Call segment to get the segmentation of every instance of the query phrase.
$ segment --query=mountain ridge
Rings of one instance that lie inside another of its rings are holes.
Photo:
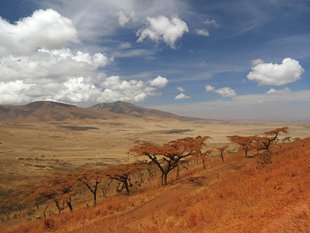
[[[102,112],[106,112],[106,111],[118,114],[134,116],[135,117],[148,117],[150,116],[155,117],[174,118],[182,120],[184,120],[195,119],[193,118],[180,116],[175,114],[158,110],[150,108],[145,108],[129,103],[121,101],[115,101],[117,102],[107,103],[102,103],[94,105],[88,108],[94,110]]]
[[[84,119],[88,118],[90,119],[99,118],[103,118],[103,114],[99,114],[98,112],[90,111],[86,111],[82,108],[72,105],[50,101],[38,101],[34,102],[24,105],[0,105],[0,120],[5,121],[27,121],[25,122],[32,121],[60,121],[76,119]]]
[[[0,105],[0,121],[49,121],[79,120],[88,119],[106,119],[108,118],[125,116],[143,118],[165,118],[183,120],[193,120],[197,118],[183,117],[167,112],[160,111],[155,109],[144,108],[133,104],[121,101],[117,101],[112,103],[101,103],[85,108],[79,107],[75,105],[51,101],[38,101],[23,105]]]

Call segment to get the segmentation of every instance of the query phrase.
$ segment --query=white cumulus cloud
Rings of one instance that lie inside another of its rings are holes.
[[[69,76],[59,81],[55,81],[51,80],[39,82],[27,83],[22,80],[18,80],[10,82],[0,82],[0,104],[8,104],[27,103],[40,100],[51,100],[88,106],[100,102],[111,102],[119,100],[133,102],[139,102],[145,100],[147,97],[152,96],[161,95],[157,91],[159,87],[151,86],[151,81],[131,80],[123,80],[118,76],[113,76],[107,77],[103,74],[96,77]]]
[[[185,92],[184,88],[180,87],[177,87],[177,91],[178,90],[181,92]]]
[[[121,11],[119,12],[118,21],[121,26],[125,26],[130,20],[130,18],[125,15],[123,11]]]
[[[215,87],[210,85],[206,85],[205,88],[205,89],[207,92],[211,92],[215,90]]]
[[[21,19],[15,23],[13,25],[0,17],[0,55],[27,55],[31,54],[40,48],[55,49],[63,48],[68,42],[78,42],[77,36],[77,32],[71,20],[62,16],[57,11],[50,9],[45,10],[38,10],[34,12],[32,16]]]
[[[190,96],[185,95],[184,93],[182,93],[178,94],[175,98],[176,100],[185,99],[190,99]]]
[[[137,42],[141,42],[145,39],[148,38],[158,43],[158,42],[162,40],[163,41],[172,48],[175,48],[175,43],[178,39],[182,37],[184,33],[189,31],[187,24],[182,20],[176,17],[171,18],[171,19],[165,16],[160,16],[156,17],[147,17],[147,20],[148,24],[145,28],[141,29],[137,32],[137,36],[139,36]]]
[[[102,94],[100,89],[96,87],[93,83],[88,82],[82,77],[68,77],[66,82],[64,82],[60,89],[55,95],[50,97],[50,98],[63,102],[78,103],[93,102],[97,100],[101,95]]]
[[[29,95],[31,94],[30,89],[34,86],[36,85],[32,84],[27,84],[25,83],[21,80],[15,80],[17,81],[5,82],[0,82],[0,98],[2,103],[11,104],[16,104],[21,103],[25,101],[29,101],[31,99]]]
[[[125,80],[121,80],[119,76],[112,76],[104,79],[99,85],[103,88],[103,92],[100,99],[101,102],[109,102],[118,100],[127,101],[132,101],[136,102],[143,101],[146,97],[160,94],[156,92],[157,88],[149,83],[151,82],[146,82],[135,80],[131,80],[127,81]],[[156,86],[159,88],[161,87]]]
[[[209,31],[205,29],[196,29],[196,33],[199,35],[207,37],[210,36]]]
[[[232,97],[236,96],[236,92],[231,88],[229,87],[225,87],[217,89],[213,86],[209,85],[206,85],[205,88],[206,91],[209,92],[213,92],[219,94],[223,97]]]
[[[251,61],[252,65],[255,66],[261,64],[263,64],[265,62],[261,59],[255,59]]]
[[[280,94],[289,93],[291,91],[290,88],[285,87],[285,88],[278,90],[277,90],[273,88],[272,88],[269,90],[268,90],[266,94]]]
[[[5,81],[21,79],[26,79],[35,82],[45,79],[58,80],[68,76],[87,75],[94,73],[98,67],[104,67],[109,61],[106,55],[101,53],[91,54],[78,51],[75,53],[68,49],[52,50],[40,49],[35,53],[28,56],[17,56],[13,55],[0,57],[0,80]]]
[[[108,77],[102,70],[112,59],[102,52],[85,52],[86,49],[81,42],[81,51],[70,48],[70,42],[78,42],[77,37],[77,33],[71,20],[62,16],[54,10],[36,10],[32,16],[20,20],[12,25],[0,17],[0,104],[23,104],[40,100],[51,100],[77,104],[84,106],[88,106],[100,102],[109,102],[119,100],[134,102],[142,101],[149,96],[161,95],[157,90],[166,86],[169,79],[159,76],[148,81],[130,80],[123,80],[118,76],[114,76]],[[122,49],[130,49],[131,43],[125,43],[121,45]],[[137,51],[137,56],[145,51]],[[119,5],[124,4],[120,0]]]
[[[223,97],[231,97],[236,96],[236,92],[231,88],[229,87],[225,87],[218,89],[214,90],[215,93],[219,94]]]
[[[203,24],[210,26],[219,27],[219,25],[215,19],[207,19],[203,21]]]
[[[281,64],[265,63],[261,63],[253,64],[252,70],[247,76],[248,79],[258,82],[259,85],[273,85],[277,86],[282,85],[289,83],[294,82],[300,79],[302,74],[303,74],[304,70],[297,60],[289,58],[284,58]]]
[[[150,82],[150,85],[155,87],[162,88],[166,86],[168,82],[168,79],[164,77],[160,76],[158,76]]]
[[[127,25],[131,28],[138,26],[148,17],[152,17],[160,15],[184,15],[188,8],[187,9],[188,4],[178,0],[149,0],[145,1],[137,0],[87,0],[89,1],[81,0],[49,0],[43,1],[35,0],[36,4],[38,4],[41,9],[45,9],[49,8],[56,9],[60,14],[64,15],[73,20],[74,24],[78,31],[79,39],[84,42],[92,43],[92,45],[96,45],[104,38],[114,36],[117,31],[117,28],[121,27],[120,22],[127,26]],[[126,17],[120,17],[121,12]],[[124,23],[128,20],[125,18],[129,18],[129,23]],[[129,26],[130,21],[134,24]]]

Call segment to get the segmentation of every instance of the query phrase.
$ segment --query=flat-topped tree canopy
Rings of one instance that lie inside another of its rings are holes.
[[[264,132],[265,135],[277,135],[282,132],[283,133],[287,134],[288,132],[288,127],[281,127],[283,128],[278,128],[268,131]]]
[[[106,176],[106,171],[101,169],[88,169],[90,170],[85,170],[78,173],[77,176],[77,180],[83,183],[87,188],[93,195],[94,202],[94,206],[96,206],[97,194],[99,184],[101,183],[104,178],[108,178]]]
[[[34,187],[28,190],[32,198],[36,201],[49,203],[54,202],[60,214],[63,209],[60,205],[62,201],[66,202],[71,212],[73,209],[71,199],[72,195],[76,194],[78,183],[75,174],[71,173],[56,173],[51,176],[44,179],[38,184]]]
[[[136,162],[138,163],[122,164],[121,164],[109,167],[106,170],[106,176],[113,180],[116,180],[121,183],[126,190],[127,195],[129,195],[130,191],[129,189],[130,183],[130,175],[140,172],[147,169],[147,164],[142,162]]]
[[[254,139],[253,136],[242,136],[234,135],[232,136],[227,136],[232,143],[235,143],[239,145],[245,153],[245,157],[248,157],[248,150],[252,147],[251,143],[252,143]]]
[[[284,133],[287,134],[288,132],[288,127],[283,127],[281,128],[276,128],[276,129],[265,132],[263,133],[268,136],[264,136],[253,136],[253,142],[252,140],[253,147],[257,149],[258,150],[265,150],[269,151],[271,145],[277,142],[277,139],[280,133]],[[273,135],[271,136],[268,135]]]
[[[176,168],[179,164],[179,162],[190,156],[195,155],[201,154],[202,149],[204,148],[206,144],[205,141],[211,137],[208,136],[199,136],[195,137],[187,137],[179,139],[173,140],[161,146],[152,144],[148,142],[144,142],[136,146],[129,151],[133,152],[137,156],[145,156],[153,162],[160,170],[162,174],[162,185],[167,185],[167,176],[170,171]]]

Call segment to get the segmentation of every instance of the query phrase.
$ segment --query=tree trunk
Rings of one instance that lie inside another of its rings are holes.
[[[67,204],[71,212],[73,211],[73,206],[72,208],[71,200],[67,200]]]
[[[94,191],[93,194],[94,199],[93,206],[96,207],[96,191]]]
[[[206,159],[204,157],[202,160],[203,165],[203,169],[206,170],[206,163],[205,165]]]
[[[223,162],[224,162],[224,159],[223,152],[221,152],[220,155]]]
[[[161,180],[162,186],[164,186],[164,173],[162,171],[162,175]]]
[[[59,204],[59,203],[60,202],[55,200],[55,204],[57,208],[59,213],[58,213],[60,216],[61,212],[61,208]]]
[[[129,195],[130,194],[128,182],[126,179],[123,183],[124,183],[127,195]]]
[[[164,186],[166,186],[168,182],[167,181],[167,177],[168,173],[164,173]]]
[[[108,191],[104,188],[101,188],[102,192],[103,198],[107,198],[108,197],[107,192]]]
[[[245,156],[247,159],[248,155],[248,148],[246,146],[245,151]]]
[[[44,210],[43,214],[46,219],[46,212],[49,205],[48,203],[44,209]]]

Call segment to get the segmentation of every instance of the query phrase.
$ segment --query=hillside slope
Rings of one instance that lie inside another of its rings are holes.
[[[97,112],[77,107],[77,106],[60,103],[48,101],[40,101],[34,102],[23,106],[5,105],[0,105],[0,121],[17,121],[21,122],[38,121],[62,121],[66,120],[87,119],[103,118],[105,116]]]
[[[98,104],[88,108],[82,108],[72,105],[49,101],[40,101],[21,106],[9,105],[0,105],[0,121],[11,122],[33,122],[40,121],[38,122],[74,120],[97,119],[102,119],[122,117],[129,117],[150,118],[154,117],[164,119],[191,120],[197,120],[194,118],[184,117],[169,113],[153,109],[144,108],[128,103],[119,101],[112,103],[108,103]]]
[[[310,232],[310,138],[291,143],[280,146],[282,147],[273,151],[272,163],[264,166],[257,163],[257,158],[244,158],[241,153],[227,154],[224,164],[217,158],[210,160],[208,164],[207,170],[202,170],[200,166],[192,167],[190,172],[180,180],[171,179],[169,186],[162,188],[154,188],[128,196],[121,196],[109,199],[95,208],[75,210],[72,215],[67,212],[58,217],[51,217],[48,221],[53,224],[48,226],[42,220],[21,225],[6,232],[43,232],[49,229],[59,232],[174,232],[268,232]]]
[[[144,108],[134,105],[130,103],[119,101],[117,101],[113,103],[103,103],[92,106],[87,109],[95,110],[101,112],[110,112],[124,115],[128,115],[136,117],[151,117],[166,118],[170,118],[182,120],[196,120],[196,118],[184,117],[180,116],[170,113],[154,109]]]

